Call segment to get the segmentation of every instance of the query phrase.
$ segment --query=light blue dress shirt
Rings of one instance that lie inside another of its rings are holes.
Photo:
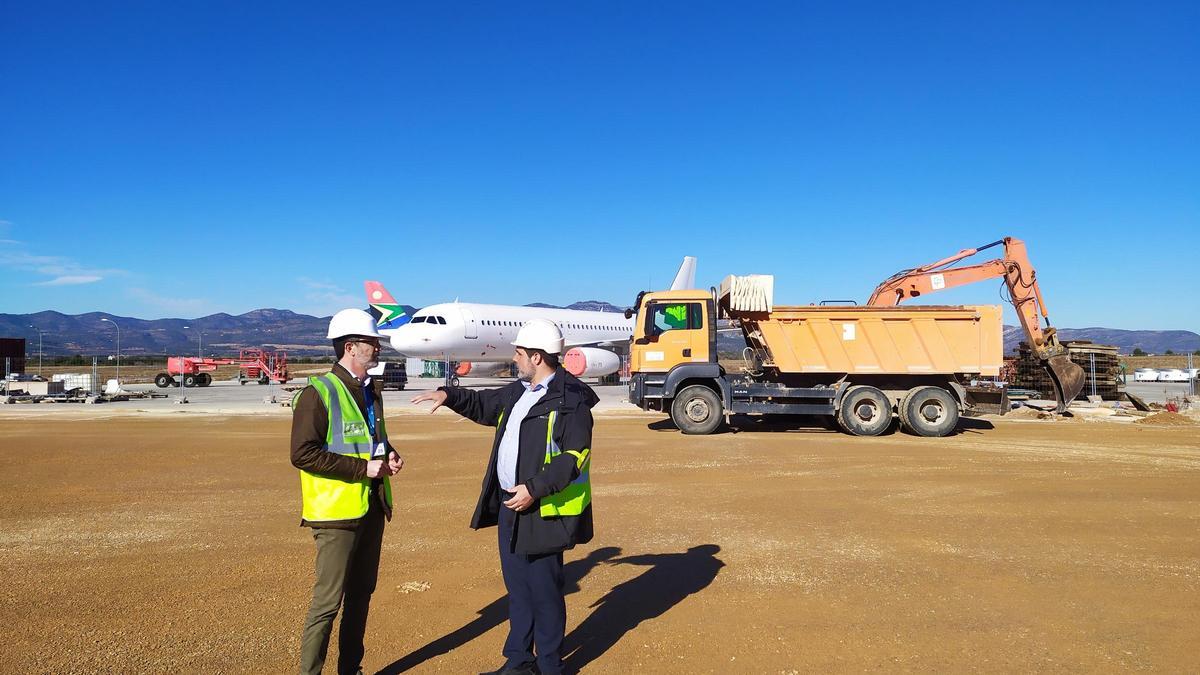
[[[531,408],[545,395],[548,386],[554,377],[553,373],[537,385],[521,382],[527,391],[518,399],[505,423],[505,429],[497,452],[497,473],[501,489],[512,493],[516,484],[516,473],[519,445],[519,436],[521,423]]]

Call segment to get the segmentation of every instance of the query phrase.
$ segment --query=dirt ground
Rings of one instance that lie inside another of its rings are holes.
[[[953,437],[929,440],[898,434],[865,440],[827,431],[751,424],[738,433],[686,438],[650,416],[599,417],[594,452],[596,540],[568,554],[568,666],[596,673],[771,673],[871,671],[1194,671],[1200,604],[1200,427],[1018,421],[974,422]],[[309,597],[314,551],[309,531],[298,527],[298,480],[287,459],[287,418],[107,415],[0,419],[0,617],[5,627],[1,672],[295,672],[300,628]],[[409,466],[395,480],[399,509],[385,536],[381,579],[372,605],[366,671],[471,673],[500,666],[505,612],[493,530],[473,532],[466,526],[480,482],[489,431],[447,415],[397,415],[388,422]]]

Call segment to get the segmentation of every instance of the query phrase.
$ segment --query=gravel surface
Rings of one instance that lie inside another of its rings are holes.
[[[948,439],[925,439],[899,434],[867,439],[782,423],[745,423],[739,432],[686,438],[656,416],[604,415],[597,422],[593,469],[597,539],[568,554],[568,665],[596,673],[766,673],[896,671],[1193,671],[1200,597],[1200,437],[1193,427],[971,420]],[[0,673],[296,672],[300,629],[312,581],[313,544],[299,524],[298,480],[287,459],[286,415],[5,415],[0,421],[0,566],[5,578],[0,604],[6,631]],[[504,611],[493,531],[468,530],[491,431],[447,415],[394,415],[388,423],[409,465],[394,480],[398,512],[386,531],[380,583],[372,605],[366,671],[472,673],[500,666]]]

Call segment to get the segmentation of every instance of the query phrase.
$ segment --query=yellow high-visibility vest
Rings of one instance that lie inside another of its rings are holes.
[[[318,394],[328,414],[328,427],[323,450],[370,461],[375,445],[368,423],[344,383],[333,372],[322,376],[309,378],[309,384]],[[371,479],[349,480],[302,470],[300,474],[303,504],[302,510],[304,520],[310,522],[351,520],[363,517],[369,509]],[[383,477],[384,499],[390,508],[392,502],[390,481]],[[381,415],[376,422],[380,442],[386,442],[387,436],[383,419]],[[299,397],[299,391],[292,406]]]
[[[540,499],[539,515],[544,518],[564,516],[579,516],[590,503],[591,499],[590,472],[590,448],[585,448],[580,450],[565,450],[569,454],[575,456],[580,475],[561,491]],[[552,436],[557,414],[556,410],[550,412],[547,422],[546,447],[544,458],[544,465],[548,465],[553,457],[557,456],[563,452],[554,441]],[[503,429],[504,411],[501,411],[497,423],[498,428]]]
[[[575,457],[579,476],[562,490],[540,500],[540,514],[543,518],[563,516],[580,516],[591,501],[590,470],[590,448],[561,450],[553,439],[553,431],[558,411],[551,411],[547,422],[546,447],[543,465],[548,465],[553,458],[564,452]]]

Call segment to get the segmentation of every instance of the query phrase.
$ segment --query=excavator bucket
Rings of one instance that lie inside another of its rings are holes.
[[[1059,355],[1050,357],[1043,362],[1055,389],[1056,404],[1056,412],[1061,413],[1066,411],[1067,407],[1083,389],[1086,379],[1086,374],[1082,367],[1072,362],[1068,355]]]

